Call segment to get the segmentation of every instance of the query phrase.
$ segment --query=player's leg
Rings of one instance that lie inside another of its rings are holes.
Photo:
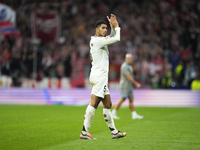
[[[115,126],[114,121],[112,117],[110,109],[111,109],[112,104],[110,96],[110,94],[106,95],[105,95],[104,99],[102,101],[104,107],[103,109],[103,113],[104,119],[106,122],[112,134],[112,138],[114,139],[121,138],[126,136],[126,133],[123,133],[117,130]]]
[[[112,133],[116,133],[119,131],[117,130],[116,130],[114,122],[110,111],[112,104],[110,96],[110,94],[107,95],[106,94],[103,100],[102,99],[103,107],[103,115],[104,119],[106,122],[108,126]]]
[[[122,89],[120,90],[121,92],[121,97],[119,101],[115,107],[112,111],[113,118],[115,119],[119,119],[118,115],[117,117],[117,112],[121,105],[125,100],[128,96],[128,91],[126,89]]]
[[[90,103],[89,104],[87,107],[84,117],[84,122],[82,131],[80,137],[82,139],[93,139],[89,133],[89,130],[92,124],[94,115],[95,113],[95,111],[98,106],[100,102],[103,97],[103,88],[104,88],[100,79],[99,78],[99,77],[94,76],[90,76],[90,82],[92,87]]]
[[[126,98],[121,97],[117,104],[116,105],[114,109],[117,111],[120,107],[123,102],[124,102]]]
[[[144,117],[142,116],[137,114],[137,111],[136,113],[135,108],[133,102],[133,96],[131,97],[129,97],[129,105],[132,115],[132,119],[141,119]]]
[[[82,131],[80,135],[80,138],[83,139],[94,139],[91,135],[90,133],[89,135],[89,130],[92,124],[94,115],[95,113],[95,111],[99,104],[101,100],[101,98],[96,96],[93,94],[92,93],[90,103],[87,107],[84,117],[84,122]]]
[[[132,113],[133,111],[134,113],[135,109],[133,103],[133,97],[129,97],[129,107]]]
[[[121,119],[117,116],[117,112],[120,107],[125,100],[125,98],[121,97],[120,99],[113,110],[112,111],[112,115],[114,119]]]

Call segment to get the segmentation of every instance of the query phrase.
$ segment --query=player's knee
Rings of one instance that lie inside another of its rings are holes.
[[[112,105],[112,103],[110,103],[109,109],[111,109]]]
[[[129,102],[129,106],[132,106],[133,104],[133,102]]]
[[[100,104],[96,102],[90,102],[90,105],[95,108],[97,109],[98,106]]]
[[[90,105],[96,109],[97,109],[98,105],[99,104],[94,103],[94,104],[91,105],[90,103]]]
[[[121,98],[121,102],[124,102],[126,99],[127,98]]]
[[[111,109],[112,105],[112,103],[104,105],[104,108],[109,109]]]
[[[129,103],[132,103],[133,105],[133,99],[129,99]]]

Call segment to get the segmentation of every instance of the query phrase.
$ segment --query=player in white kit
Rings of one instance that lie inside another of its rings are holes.
[[[108,83],[109,61],[109,54],[108,47],[106,46],[116,43],[120,41],[120,28],[119,26],[115,15],[111,14],[110,19],[108,16],[107,18],[110,24],[111,28],[111,34],[108,36],[106,36],[107,30],[107,25],[105,21],[101,20],[97,21],[95,24],[95,29],[96,31],[95,36],[91,36],[90,45],[90,50],[91,60],[92,66],[90,74],[90,83],[92,87],[90,103],[87,107],[84,117],[84,122],[82,131],[80,135],[80,139],[95,139],[97,138],[93,138],[89,132],[93,119],[93,117],[98,106],[101,101],[102,101],[103,105],[103,113],[104,119],[106,122],[112,134],[112,138],[115,139],[121,138],[126,136],[125,132],[123,133],[117,130],[115,126],[114,121],[112,117],[110,109],[111,109],[112,104],[108,87]]]

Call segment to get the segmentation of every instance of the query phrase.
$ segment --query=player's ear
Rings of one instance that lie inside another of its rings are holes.
[[[94,29],[96,30],[96,34],[97,32],[98,34],[99,28]]]

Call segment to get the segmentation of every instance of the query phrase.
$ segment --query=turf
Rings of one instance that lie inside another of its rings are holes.
[[[86,150],[115,150],[113,149],[122,150],[136,149],[139,150],[159,150],[163,149],[168,150],[184,150],[189,149],[196,150],[200,150],[200,121],[199,117],[200,111],[200,107],[192,108],[179,108],[157,107],[138,107],[136,108],[139,114],[144,115],[144,119],[140,120],[132,120],[130,111],[128,107],[121,107],[118,113],[121,119],[119,120],[115,120],[115,124],[118,130],[125,131],[127,132],[127,137],[120,139],[111,139],[111,134],[103,118],[101,106],[96,110],[93,123],[90,132],[98,140],[80,140],[79,137],[82,127],[86,106],[74,106],[52,105],[0,105],[0,149],[3,150]]]

